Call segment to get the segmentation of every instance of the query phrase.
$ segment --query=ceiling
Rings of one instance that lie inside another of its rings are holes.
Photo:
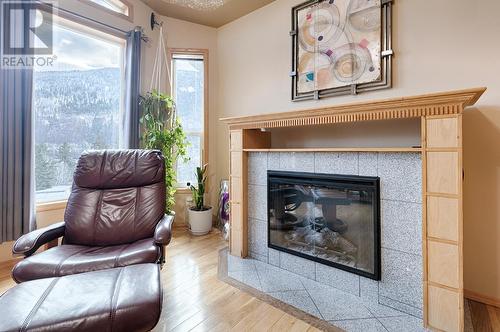
[[[245,15],[274,1],[275,0],[141,0],[156,12],[161,15],[196,23],[213,27],[219,27]]]

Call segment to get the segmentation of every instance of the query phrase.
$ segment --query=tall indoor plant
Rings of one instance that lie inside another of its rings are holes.
[[[171,96],[169,96],[154,90],[141,97],[140,103],[142,114],[140,121],[142,128],[141,144],[143,148],[160,150],[165,158],[165,166],[166,174],[165,178],[166,184],[166,213],[171,215],[175,202],[174,195],[176,191],[176,178],[175,167],[178,159],[186,160],[187,150],[187,144],[186,137],[179,120],[176,116],[175,104]]]
[[[203,235],[209,233],[212,227],[212,207],[204,205],[204,200],[207,177],[206,178],[207,164],[202,167],[197,167],[196,170],[197,186],[191,185],[190,187],[193,199],[193,206],[189,207],[188,214],[189,212],[189,224],[192,235]]]

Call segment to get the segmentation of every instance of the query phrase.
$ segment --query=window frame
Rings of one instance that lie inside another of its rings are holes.
[[[204,76],[204,83],[203,126],[203,133],[202,138],[203,140],[201,157],[202,165],[207,164],[209,159],[209,86],[209,53],[208,49],[198,48],[167,48],[167,57],[170,70],[171,68],[170,77],[170,83],[171,81],[170,92],[171,96],[174,96],[173,73],[174,66],[173,65],[174,55],[201,56],[203,57]],[[186,186],[177,186],[177,193],[190,193],[190,189]],[[207,179],[206,191],[208,191],[210,181]]]
[[[116,41],[121,40],[124,44],[124,53],[122,54],[121,69],[123,76],[127,66],[125,57],[127,37],[126,33],[120,33],[113,29],[107,28],[106,26],[79,16],[70,12],[60,10],[56,7],[54,8],[57,9],[52,12],[54,24],[61,24],[70,29],[77,25],[82,33],[92,34],[94,31],[107,36],[95,36],[95,38],[105,41]],[[34,188],[35,203],[34,203],[36,212],[40,212],[60,210],[65,208],[67,203],[68,199],[64,199],[42,202],[36,202],[36,188]],[[125,110],[125,97],[120,102],[120,111],[122,114]],[[126,82],[122,82],[122,94],[124,97]],[[122,137],[120,137],[119,145],[121,145],[122,141]],[[110,10],[110,12],[124,16],[124,15],[114,12]],[[132,7],[129,7],[129,13],[131,13]],[[87,0],[78,0],[82,2]],[[33,163],[33,170],[35,166]],[[102,7],[96,4],[97,6]]]
[[[125,0],[117,0],[124,4],[127,8],[128,10],[128,14],[120,13],[113,10],[105,7],[91,0],[77,0],[80,2],[101,10],[106,13],[124,19],[128,21],[133,22],[134,14],[133,6],[129,1]]]

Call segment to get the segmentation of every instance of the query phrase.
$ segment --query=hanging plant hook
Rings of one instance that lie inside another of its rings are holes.
[[[150,22],[151,30],[155,30],[153,29],[157,26],[161,27],[163,24],[163,22],[158,22],[156,18],[156,15],[152,11],[150,18]]]

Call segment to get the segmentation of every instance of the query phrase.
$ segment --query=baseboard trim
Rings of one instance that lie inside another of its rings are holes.
[[[500,299],[485,295],[465,289],[464,294],[465,298],[478,302],[484,303],[484,304],[497,307],[500,308]]]

